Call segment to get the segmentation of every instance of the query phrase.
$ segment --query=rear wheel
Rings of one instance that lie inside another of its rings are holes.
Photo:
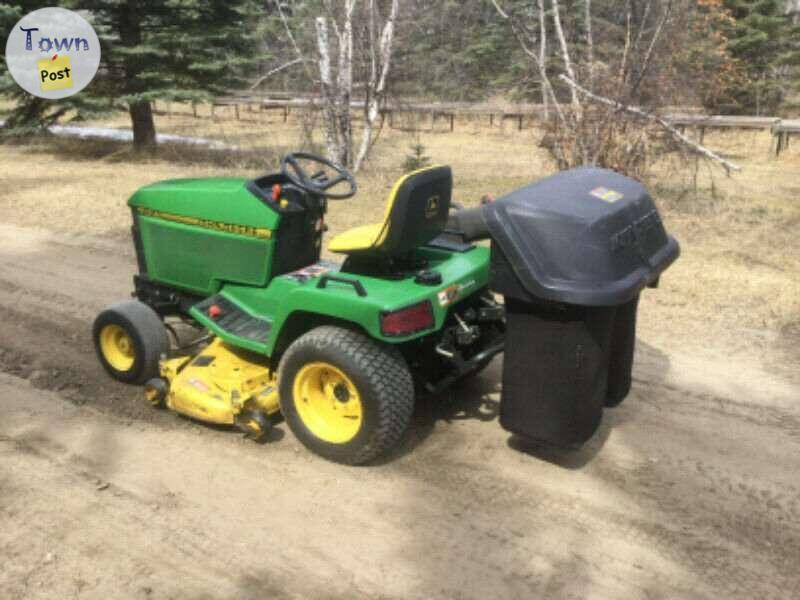
[[[117,380],[129,383],[142,383],[158,376],[160,356],[169,351],[169,339],[165,328],[159,316],[148,306],[138,301],[127,301],[115,304],[101,312],[95,320],[93,328],[93,337],[96,351],[101,363],[108,373]]]
[[[395,348],[380,344],[360,333],[334,326],[324,326],[315,329],[298,338],[284,354],[279,367],[279,393],[281,412],[292,431],[305,446],[327,459],[348,464],[361,464],[373,459],[396,445],[407,428],[413,411],[414,395],[412,378],[403,358]]]

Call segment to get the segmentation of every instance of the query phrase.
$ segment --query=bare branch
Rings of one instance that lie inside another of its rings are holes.
[[[568,76],[571,80],[575,81],[576,79],[569,53],[569,50],[561,21],[559,4],[558,0],[552,0],[554,24],[561,49],[562,57],[564,68]],[[584,111],[576,91],[570,87],[572,106],[572,111],[570,116],[574,125],[572,129],[576,132],[583,122]],[[575,135],[575,142],[584,163],[590,158],[587,151],[587,146],[585,136]]]
[[[586,31],[587,51],[587,55],[589,74],[589,88],[593,87],[594,77],[594,46],[592,26],[591,0],[584,0],[584,15]]]
[[[510,18],[508,14],[501,8],[497,1],[498,0],[490,0],[502,18],[506,19]]]
[[[354,163],[354,172],[358,172],[372,145],[372,129],[380,111],[380,106],[385,96],[386,84],[391,64],[395,24],[399,8],[399,0],[392,0],[390,13],[382,30],[378,43],[377,53],[376,53],[371,35],[371,73],[367,88],[367,97],[364,108],[364,124],[361,144]],[[373,27],[375,16],[375,2],[371,0],[369,5],[370,13],[370,27]],[[377,60],[380,60],[380,73],[378,76],[378,68]]]
[[[285,32],[298,58],[305,63],[307,60],[297,43],[289,25],[288,21],[282,9],[280,0],[273,0],[280,18],[284,27]],[[309,79],[313,80],[313,76],[311,71],[306,64],[304,68]]]
[[[642,62],[642,66],[634,83],[631,88],[631,95],[635,93],[646,74],[653,54],[654,49],[661,36],[663,29],[671,14],[672,4],[671,0],[668,3],[652,37],[644,58]],[[644,23],[641,27],[644,28]]]
[[[328,25],[326,17],[317,17],[315,21],[319,59],[319,66],[321,86],[321,94],[323,102],[323,108],[325,115],[325,124],[327,151],[330,159],[336,160],[339,153],[340,142],[337,129],[335,125],[337,121],[330,57]]]
[[[619,88],[622,89],[627,80],[628,60],[631,48],[631,23],[632,19],[631,8],[631,0],[626,1],[626,32],[625,43],[620,64],[619,73]]]
[[[337,85],[341,102],[347,101],[349,106],[349,98],[352,88],[352,67],[353,45],[352,12],[353,4],[351,1],[347,8],[343,28],[340,32],[337,27],[338,41],[338,64],[337,75],[338,83]]]
[[[572,65],[566,40],[561,22],[559,4],[558,0],[552,0],[553,10],[553,17],[557,36],[559,40],[564,68],[569,78],[574,81],[576,80],[575,74]],[[572,102],[576,111],[580,111],[580,103],[576,91],[571,87]]]
[[[382,32],[380,40],[379,53],[382,64],[382,70],[375,91],[380,94],[384,92],[389,71],[394,35],[394,26],[399,8],[399,0],[393,0],[389,17]]]
[[[311,62],[307,59],[300,57],[286,63],[277,67],[272,69],[258,79],[251,85],[249,89],[252,90],[257,87],[267,79],[273,75],[279,72],[296,64],[304,62]]]
[[[646,25],[650,12],[652,8],[653,0],[648,0],[643,13],[639,26],[639,30],[637,34],[636,40],[634,42],[633,47],[635,51],[639,49],[644,33],[646,29]]]
[[[544,0],[537,0],[539,27],[539,54],[538,65],[542,98],[543,110],[545,120],[549,119],[548,100],[548,91],[544,80],[547,79],[546,70],[546,49],[547,39],[546,16],[544,5]]]
[[[536,65],[539,72],[541,84],[543,89],[543,97],[550,98],[560,120],[564,126],[569,126],[567,119],[556,96],[546,71],[545,52],[546,47],[544,42],[540,41],[539,53],[534,52],[526,39],[526,35],[527,29],[522,25],[518,19],[512,17],[498,5],[497,0],[491,0],[499,15],[503,18],[509,21],[513,32],[525,54],[531,58]],[[543,0],[538,0],[540,9],[540,31],[547,32],[543,22],[545,17]]]
[[[577,92],[596,102],[606,105],[619,111],[623,111],[657,124],[671,135],[675,139],[695,152],[722,166],[730,176],[730,171],[742,171],[741,167],[723,158],[711,150],[691,140],[661,117],[644,111],[637,107],[626,105],[614,100],[600,96],[584,88],[562,73],[559,78]]]

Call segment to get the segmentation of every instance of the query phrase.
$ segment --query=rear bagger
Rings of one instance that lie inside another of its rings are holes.
[[[666,232],[649,193],[640,183],[611,171],[592,167],[563,172],[518,190],[481,209],[491,247],[491,289],[505,297],[507,323],[500,418],[503,428],[527,438],[559,446],[578,446],[592,437],[601,420],[603,407],[619,404],[630,390],[639,294],[647,286],[655,287],[662,272],[679,256],[679,244]]]

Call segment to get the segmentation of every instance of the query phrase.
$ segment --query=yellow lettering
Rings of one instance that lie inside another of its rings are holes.
[[[250,226],[235,224],[231,224],[181,215],[177,215],[154,210],[148,208],[142,207],[137,210],[140,215],[208,229],[262,239],[270,239],[272,235],[271,230],[266,228],[255,228]]]

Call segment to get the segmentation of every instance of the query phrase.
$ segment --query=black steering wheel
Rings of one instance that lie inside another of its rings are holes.
[[[321,156],[302,152],[296,152],[285,155],[281,161],[281,173],[293,184],[304,191],[333,200],[340,200],[350,198],[356,193],[357,189],[354,175],[343,167]],[[312,163],[317,163],[323,168],[310,176],[300,164],[300,160]],[[349,183],[349,189],[344,192],[332,192],[328,190],[343,182]],[[333,177],[329,177],[326,172],[326,168],[334,172]]]

